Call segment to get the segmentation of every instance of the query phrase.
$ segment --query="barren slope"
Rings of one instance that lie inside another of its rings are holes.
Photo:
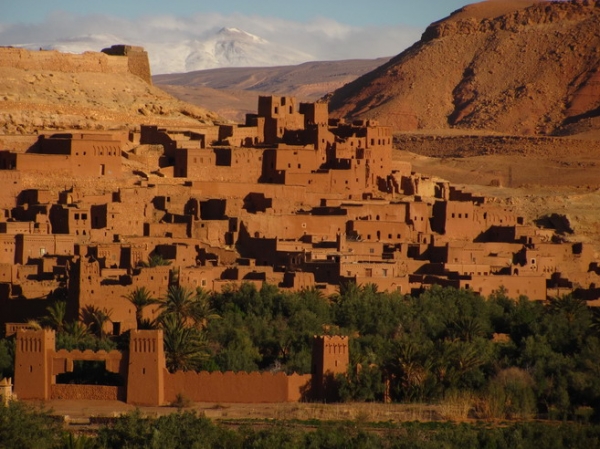
[[[262,68],[226,68],[165,75],[153,76],[154,83],[177,98],[212,110],[224,117],[238,122],[243,121],[245,114],[255,112],[258,95],[287,95],[296,97],[302,101],[313,101],[329,93],[386,62],[386,57],[373,60],[353,60],[309,62],[300,65]]]
[[[399,130],[425,129],[436,130],[452,128],[490,130],[513,134],[540,134],[585,132],[600,126],[600,1],[537,2],[529,0],[500,1],[496,0],[466,6],[446,19],[430,25],[419,42],[384,65],[336,91],[330,102],[335,116],[374,118]]]
[[[193,127],[216,119],[217,115],[202,108],[187,104],[174,98],[158,88],[149,85],[134,75],[129,75],[102,73],[73,73],[43,70],[36,71],[19,69],[11,67],[0,67],[0,134],[31,133],[37,130],[76,129],[106,129],[145,124],[155,124],[161,126],[182,126]]]

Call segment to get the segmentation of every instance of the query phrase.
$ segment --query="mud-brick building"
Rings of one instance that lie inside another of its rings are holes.
[[[194,402],[274,403],[283,402],[295,402],[306,398],[325,399],[331,394],[328,381],[337,374],[345,373],[349,362],[348,338],[336,336],[315,337],[313,349],[313,373],[304,375],[266,372],[169,372],[166,367],[162,330],[132,331],[130,338],[129,351],[57,351],[54,331],[17,329],[16,340],[14,391],[20,399],[41,400],[59,399],[82,400],[121,400],[131,404],[149,406],[159,406],[174,402],[179,394],[183,394]],[[106,370],[117,375],[122,383],[118,386],[86,385],[59,383],[60,374],[74,371],[74,361],[92,361],[104,363]]]
[[[100,176],[121,177],[121,153],[122,141],[113,134],[77,133],[65,133],[63,134],[43,135],[39,137],[38,141],[28,152],[20,153],[5,150],[0,152],[0,170],[15,170],[27,172],[41,172],[52,173],[56,175],[64,174],[70,176]]]

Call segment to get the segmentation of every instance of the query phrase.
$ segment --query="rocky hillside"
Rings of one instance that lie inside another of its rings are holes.
[[[138,126],[142,123],[163,126],[180,126],[193,127],[217,119],[216,114],[178,100],[156,87],[150,85],[135,75],[114,69],[106,60],[119,57],[96,53],[81,55],[68,55],[55,52],[34,52],[18,49],[0,49],[0,134],[29,134],[39,130],[84,129],[108,129]],[[14,58],[15,50],[20,54]]]
[[[336,91],[330,100],[334,115],[346,117],[375,118],[400,130],[441,130],[451,128],[493,131],[514,134],[576,134],[600,129],[600,0],[578,0],[554,2],[523,0],[489,0],[462,8],[445,19],[430,25],[419,42],[382,66]]]

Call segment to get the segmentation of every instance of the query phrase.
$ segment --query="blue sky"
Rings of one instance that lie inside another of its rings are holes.
[[[278,61],[276,56],[272,57],[273,62],[261,65],[289,64],[314,60],[365,59],[396,55],[417,41],[428,24],[444,17],[470,2],[466,0],[302,0],[295,2],[280,0],[147,0],[141,1],[109,0],[0,0],[0,45],[20,46],[32,49],[53,49],[75,53],[98,50],[114,44],[141,45],[148,50],[153,74],[198,70],[193,61],[208,59],[214,50],[214,36],[223,27],[235,28],[251,34],[269,43],[264,52],[288,56],[285,62]]]
[[[87,0],[1,0],[2,10],[0,23],[30,23],[41,22],[50,14],[57,11],[64,11],[79,15],[102,14],[126,18],[130,20],[145,16],[165,15],[184,16],[207,13],[254,15],[306,22],[316,17],[326,17],[350,25],[358,26],[373,25],[407,25],[422,27],[445,16],[470,2],[463,0],[301,0],[296,2],[277,0],[220,0],[209,1],[195,0],[146,0],[142,1],[110,0],[95,1]]]

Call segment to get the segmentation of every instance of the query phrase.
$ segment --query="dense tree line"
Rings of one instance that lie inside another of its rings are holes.
[[[475,416],[486,418],[540,417],[561,418],[599,417],[600,412],[600,321],[596,312],[571,296],[562,296],[545,303],[509,298],[501,291],[485,299],[468,290],[434,288],[416,296],[377,292],[376,286],[348,283],[341,287],[339,294],[327,298],[316,288],[290,294],[266,284],[259,290],[250,283],[215,294],[173,286],[164,299],[152,298],[143,288],[135,291],[127,298],[136,306],[139,328],[161,327],[164,333],[168,369],[173,370],[223,370],[246,371],[263,370],[310,373],[313,335],[338,334],[350,336],[351,362],[347,375],[337,378],[339,401],[358,401],[438,402],[454,398],[470,400]],[[110,311],[89,310],[88,322],[65,322],[61,317],[62,304],[54,303],[43,323],[57,330],[57,345],[70,349],[127,347],[127,334],[114,340],[103,334],[99,320],[109,319]],[[0,342],[0,371],[10,374],[14,346],[9,339]],[[154,323],[143,319],[143,308],[158,303],[160,316]]]

